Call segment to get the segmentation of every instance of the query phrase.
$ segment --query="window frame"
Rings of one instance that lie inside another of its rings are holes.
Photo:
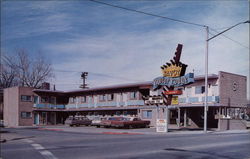
[[[20,112],[20,117],[23,119],[27,119],[32,118],[32,112]]]
[[[87,96],[81,96],[81,103],[87,103]]]
[[[114,99],[114,93],[110,94],[107,94],[107,100],[109,101],[113,101]]]
[[[201,94],[205,93],[205,86],[195,86],[195,94]]]
[[[134,92],[130,92],[130,100],[136,100],[138,96],[138,92],[136,91],[132,91]]]
[[[30,95],[21,95],[20,99],[21,97],[21,102],[32,102],[32,96]],[[30,97],[28,100],[27,97]],[[24,97],[26,98],[23,98]]]
[[[153,115],[153,111],[151,110],[142,110],[142,118],[145,119],[152,119]],[[145,115],[144,112],[146,113],[146,116],[143,115]]]
[[[103,95],[99,95],[99,102],[105,102],[106,100],[106,94],[101,94]]]
[[[49,97],[47,96],[41,96],[41,103],[49,103]],[[44,99],[45,99],[45,100],[44,101]]]

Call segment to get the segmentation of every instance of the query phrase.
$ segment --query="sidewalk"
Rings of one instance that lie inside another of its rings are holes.
[[[28,138],[30,138],[32,137],[22,136],[14,132],[10,132],[6,129],[2,130],[4,129],[1,129],[0,134],[0,143],[3,143],[8,141],[17,140]]]
[[[45,126],[19,127],[17,128],[34,129],[43,130],[56,131],[60,131],[76,133],[88,133],[107,134],[123,134],[144,135],[142,134],[149,135],[183,135],[188,134],[186,135],[197,134],[204,134],[204,133],[203,129],[188,129],[186,128],[178,129],[175,127],[169,127],[169,132],[167,133],[160,133],[156,132],[156,128],[149,128],[129,129],[123,129],[103,128],[99,128],[88,126],[75,127],[71,127],[63,125],[59,125],[61,126]],[[208,129],[207,134],[219,134],[246,133],[250,133],[250,132],[249,128],[248,130],[229,130],[223,131],[209,130]]]

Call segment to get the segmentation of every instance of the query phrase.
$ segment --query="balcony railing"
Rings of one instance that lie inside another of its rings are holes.
[[[81,108],[85,108],[83,107],[87,108],[102,107],[108,106],[111,107],[129,106],[134,106],[138,105],[136,106],[144,105],[144,101],[142,100],[128,100],[130,101],[122,102],[112,101],[106,102],[88,103],[83,103],[75,104],[77,103],[71,104],[67,104],[65,107],[68,109]]]
[[[205,97],[189,97],[187,98],[181,98],[177,99],[179,100],[179,103],[184,103],[182,104],[189,103],[203,103],[205,101]],[[207,100],[208,102],[219,103],[219,96],[208,96]]]
[[[47,104],[34,104],[33,106],[34,108],[43,109],[65,109],[65,105],[61,105]]]

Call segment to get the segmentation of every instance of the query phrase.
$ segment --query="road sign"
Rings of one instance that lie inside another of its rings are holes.
[[[163,103],[163,97],[159,95],[160,96],[150,96],[144,97],[145,103],[147,105],[164,104]]]
[[[168,90],[170,91],[165,91],[164,94],[167,95],[181,95],[182,93],[182,91],[180,90]]]

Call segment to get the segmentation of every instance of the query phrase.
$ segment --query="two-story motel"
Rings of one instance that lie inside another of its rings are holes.
[[[145,82],[141,83],[124,84],[118,85],[75,90],[66,92],[46,89],[35,89],[27,87],[15,87],[4,89],[4,121],[6,126],[21,126],[44,125],[64,124],[65,119],[70,115],[132,115],[137,116],[144,120],[151,120],[151,126],[155,126],[157,117],[163,119],[166,117],[166,106],[162,105],[146,105],[143,96],[161,95],[161,90],[153,91],[152,86],[152,82]],[[247,101],[246,96],[246,83],[247,79],[246,76],[223,72],[216,74],[212,74],[208,76],[208,128],[218,128],[219,130],[228,129],[241,129],[245,126],[240,119],[240,115],[244,110]],[[181,127],[189,127],[196,128],[203,127],[204,101],[204,76],[197,76],[194,83],[176,89],[182,90],[182,94],[178,96],[178,103],[174,105],[169,105],[169,119],[170,124],[175,124]]]

